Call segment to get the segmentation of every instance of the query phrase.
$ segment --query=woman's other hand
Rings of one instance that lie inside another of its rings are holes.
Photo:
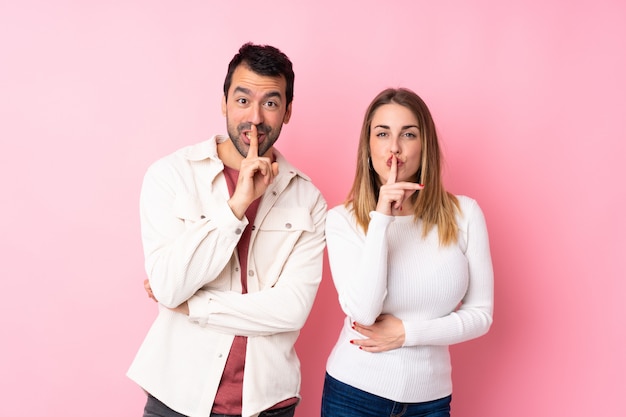
[[[350,342],[361,349],[368,352],[380,352],[387,351],[402,347],[405,340],[405,329],[402,321],[394,316],[387,314],[381,314],[372,325],[367,326],[354,322],[352,328],[365,337],[365,339],[354,339]]]

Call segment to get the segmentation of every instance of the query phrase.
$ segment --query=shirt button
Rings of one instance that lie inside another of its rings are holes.
[[[292,228],[292,224],[290,223],[286,223],[285,226],[287,229],[291,229]]]
[[[237,267],[235,267],[235,272],[238,272],[239,270],[239,268]]]
[[[237,235],[241,234],[241,229],[239,228],[238,227],[235,231],[235,232]]]
[[[273,190],[272,195],[276,196],[278,194],[276,193],[278,192],[274,191]]]
[[[254,277],[254,272],[253,270],[249,270],[248,275],[252,277],[253,275]]]
[[[218,358],[222,358],[223,355],[220,353],[218,354]]]
[[[201,215],[200,217],[201,219],[205,219],[207,217],[205,215]]]

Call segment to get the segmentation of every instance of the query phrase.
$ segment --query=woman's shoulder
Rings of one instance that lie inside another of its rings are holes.
[[[339,214],[341,213],[342,214],[347,213],[350,211],[348,207],[347,208],[345,203],[343,203],[332,207],[329,211],[332,212]]]
[[[348,219],[353,218],[353,212],[351,208],[351,205],[347,206],[346,205],[342,203],[331,208],[328,212],[328,217],[337,217],[344,218]]]
[[[476,199],[465,195],[455,195],[459,203],[459,214],[458,212],[457,220],[460,225],[466,225],[470,222],[473,222],[477,220],[484,221],[484,215],[480,206]]]
[[[479,205],[476,199],[473,198],[466,195],[455,195],[459,203],[459,207],[461,211],[461,212],[465,212],[467,210],[475,210],[476,208],[480,209]]]
[[[341,228],[348,227],[353,227],[356,223],[356,218],[351,204],[346,205],[344,204],[340,204],[333,207],[328,211],[326,221],[327,227],[335,228],[337,227]]]

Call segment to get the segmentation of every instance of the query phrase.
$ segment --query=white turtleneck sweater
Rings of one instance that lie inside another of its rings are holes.
[[[332,377],[361,390],[398,402],[423,402],[441,398],[452,394],[451,367],[448,345],[465,341],[486,334],[492,322],[493,300],[493,272],[486,223],[482,212],[475,200],[458,195],[462,212],[457,217],[459,232],[458,242],[447,246],[440,246],[436,226],[422,239],[422,221],[415,222],[413,216],[388,216],[372,211],[367,236],[357,225],[352,212],[342,205],[329,210],[326,223],[326,239],[332,275],[342,309],[347,316],[337,342],[327,362],[327,371]],[[350,327],[353,321],[369,326],[382,313],[394,315],[402,320],[406,333],[403,347],[389,351],[377,353],[366,352],[351,344],[350,340],[364,337]]]

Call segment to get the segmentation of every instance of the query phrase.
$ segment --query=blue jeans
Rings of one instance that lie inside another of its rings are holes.
[[[400,403],[380,397],[358,389],[335,379],[326,373],[323,390],[321,412],[321,417],[450,417],[450,410],[451,396],[431,401],[418,403]]]
[[[171,409],[156,398],[149,394],[144,410],[143,417],[187,417]],[[293,417],[297,403],[283,408],[263,411],[258,417]],[[242,417],[240,416],[229,416],[221,414],[210,413],[210,417]]]

